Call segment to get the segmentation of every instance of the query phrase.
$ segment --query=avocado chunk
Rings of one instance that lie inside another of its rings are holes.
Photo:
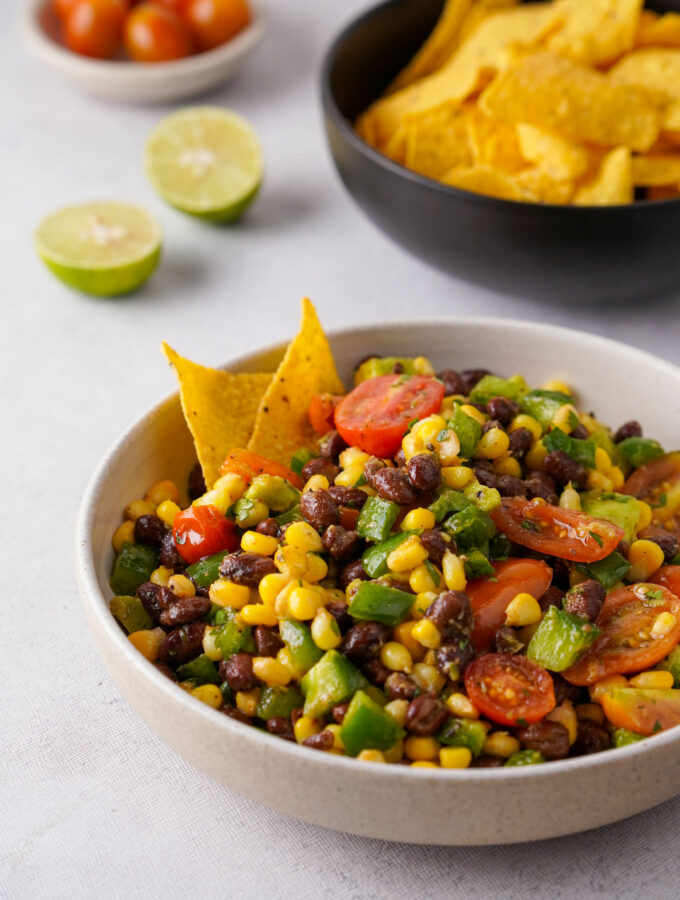
[[[433,374],[434,370],[429,361],[422,357],[413,358],[403,357],[371,357],[360,364],[354,374],[354,382],[356,387],[362,382],[372,378],[391,374],[395,372],[395,368],[403,374],[409,375],[418,374]]]
[[[474,756],[479,756],[482,752],[487,736],[487,728],[481,721],[459,718],[451,718],[446,722],[437,735],[437,739],[444,745],[466,747],[471,751]]]
[[[266,503],[270,510],[279,513],[285,512],[299,503],[300,491],[282,477],[263,474],[255,477],[246,491],[244,497],[250,500],[260,500]]]
[[[590,491],[580,494],[582,510],[591,516],[607,520],[624,530],[626,540],[630,542],[634,539],[640,515],[640,507],[635,497],[614,492]]]
[[[680,688],[680,646],[676,646],[661,664],[661,668],[671,672],[674,679],[674,688]]]
[[[522,411],[536,419],[541,425],[544,431],[547,431],[552,423],[554,417],[561,407],[567,404],[573,403],[573,398],[560,392],[540,389],[542,390],[533,390],[523,396],[519,401]]]
[[[555,606],[551,606],[541,621],[527,648],[526,657],[551,671],[560,672],[568,668],[576,662],[601,633],[597,626]]]

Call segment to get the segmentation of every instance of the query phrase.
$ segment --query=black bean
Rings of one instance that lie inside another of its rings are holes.
[[[594,579],[589,579],[570,588],[564,598],[564,607],[566,611],[590,622],[595,622],[602,608],[606,594],[603,584]]]
[[[469,393],[484,376],[491,374],[489,370],[481,368],[475,369],[468,369],[461,372],[461,376],[465,384],[466,389],[464,393]]]
[[[342,724],[344,720],[346,714],[349,708],[349,701],[344,703],[335,705],[331,711],[331,715],[334,720],[337,724]]]
[[[497,481],[497,488],[502,497],[519,497],[526,498],[528,492],[527,487],[523,480],[509,475],[501,475]]]
[[[519,638],[515,630],[508,626],[503,626],[497,630],[494,634],[493,640],[494,652],[504,654],[512,655],[523,652],[525,648],[524,644]]]
[[[581,687],[572,684],[568,682],[560,675],[556,673],[551,673],[553,681],[556,704],[558,706],[567,701],[575,704],[579,702],[582,691]]]
[[[474,474],[478,482],[483,485],[490,488],[497,488],[498,476],[488,467],[483,465],[475,464],[473,467]]]
[[[385,667],[379,659],[371,659],[362,665],[362,671],[367,678],[375,685],[382,688],[390,674],[390,670]]]
[[[441,566],[444,555],[449,550],[454,553],[456,552],[456,546],[454,541],[437,529],[427,529],[421,536],[421,542],[427,551],[429,560],[436,566]]]
[[[334,430],[327,433],[321,440],[319,444],[319,451],[322,457],[337,463],[340,453],[348,446],[337,430]]]
[[[405,674],[400,672],[392,672],[388,677],[385,683],[385,689],[390,700],[401,699],[411,700],[418,694],[420,689],[417,684],[412,678]]]
[[[199,622],[181,626],[168,633],[160,648],[159,655],[159,661],[178,666],[187,662],[201,653],[203,648],[202,644],[206,623]]]
[[[229,684],[230,689],[234,692],[248,691],[254,688],[257,684],[257,680],[253,672],[252,659],[253,661],[253,654],[245,652],[238,652],[226,660],[222,660],[219,665],[219,673],[221,678]]]
[[[221,712],[229,717],[246,725],[252,725],[252,719],[230,704],[224,704],[220,709]]]
[[[340,647],[341,652],[353,663],[361,663],[378,656],[381,648],[388,638],[388,631],[386,627],[378,622],[365,621],[357,623],[350,628],[344,637]]]
[[[523,747],[541,753],[546,760],[554,760],[561,759],[567,756],[570,750],[569,733],[565,726],[557,722],[542,720],[517,730],[516,735]]]
[[[161,544],[159,561],[162,566],[173,569],[180,570],[185,568],[186,564],[177,549],[172,532],[170,531],[164,534]]]
[[[577,733],[577,738],[572,746],[572,750],[575,755],[584,755],[603,751],[611,747],[611,737],[607,730],[601,726],[593,722],[586,720],[582,720],[578,722]]]
[[[364,475],[369,485],[370,486],[376,488],[373,482],[373,478],[376,473],[382,469],[386,468],[386,463],[382,460],[376,457],[372,457],[365,463],[364,470]]]
[[[553,584],[566,590],[569,586],[570,569],[568,563],[564,560],[558,557],[545,557],[544,560],[553,570]]]
[[[173,627],[181,625],[185,625],[203,618],[210,610],[212,605],[210,600],[203,597],[196,596],[176,599],[173,603],[160,613],[159,620],[161,625],[168,627]]]
[[[442,675],[455,681],[462,677],[464,671],[468,664],[473,661],[476,655],[474,646],[468,637],[462,635],[442,645],[435,653],[435,664],[437,669]]]
[[[585,440],[589,438],[589,433],[587,429],[580,423],[570,434],[570,438],[577,440]]]
[[[188,481],[188,491],[190,499],[194,500],[203,495],[206,491],[206,487],[201,467],[199,463],[196,463],[191,470]]]
[[[359,510],[365,503],[369,496],[363,491],[357,488],[334,485],[329,487],[328,493],[338,506],[344,506]]]
[[[409,704],[406,715],[405,726],[408,731],[418,736],[430,736],[439,730],[448,716],[447,708],[437,697],[430,694],[421,694],[413,699]]]
[[[543,470],[557,485],[565,485],[571,482],[576,489],[585,488],[588,478],[588,472],[585,467],[574,460],[564,451],[557,450],[548,453],[543,462]]]
[[[356,531],[346,529],[339,525],[330,525],[325,531],[322,538],[324,546],[331,557],[342,562],[346,562],[356,557],[360,552],[363,546],[363,540]]]
[[[532,499],[539,497],[543,499],[548,503],[554,505],[558,504],[558,496],[555,484],[552,478],[545,473],[540,471],[532,471],[525,480],[529,498]]]
[[[159,623],[162,612],[170,606],[175,600],[173,593],[168,587],[158,585],[152,582],[145,582],[137,588],[136,595],[141,601],[144,608],[151,617],[155,623]]]
[[[289,719],[278,716],[270,718],[266,722],[265,727],[268,732],[289,741],[295,741],[293,724]]]
[[[161,519],[154,515],[143,515],[138,517],[134,524],[134,538],[135,542],[158,548],[166,534],[165,526]]]
[[[317,750],[326,751],[332,748],[334,743],[334,735],[330,732],[325,730],[321,732],[303,740],[302,745],[309,748]]]
[[[449,369],[441,372],[436,376],[444,383],[445,392],[445,396],[450,396],[456,394],[462,395],[468,393],[467,385],[461,374],[454,370]]]
[[[339,510],[330,492],[322,489],[303,493],[300,500],[300,510],[305,520],[320,532],[331,525],[339,522]]]
[[[474,625],[474,616],[468,595],[461,591],[444,591],[430,604],[424,616],[431,621],[437,628],[444,640],[449,635],[470,635]]]
[[[252,553],[237,552],[225,556],[219,568],[220,575],[238,584],[256,588],[263,577],[276,571],[276,567],[272,558]]]
[[[165,663],[161,662],[157,662],[153,664],[161,673],[167,677],[172,681],[177,682],[177,677],[175,673],[170,666]]]
[[[640,423],[635,420],[630,420],[622,425],[617,431],[614,436],[615,443],[618,443],[630,437],[642,437],[643,432]]]
[[[327,478],[331,485],[341,469],[330,460],[323,457],[318,457],[308,461],[303,467],[301,473],[302,478],[305,482],[315,475],[319,474]]]
[[[258,533],[274,537],[279,537],[281,534],[281,529],[276,519],[271,517],[265,519],[256,525],[255,531]]]
[[[410,505],[416,501],[417,493],[411,483],[405,470],[401,468],[385,468],[375,473],[373,477],[374,486],[380,498],[401,505]]]
[[[487,404],[487,413],[494,419],[498,420],[503,426],[507,426],[520,411],[519,405],[510,399],[502,396],[490,398]]]
[[[435,457],[431,454],[415,454],[407,463],[407,473],[410,481],[414,488],[421,491],[435,491],[441,483],[442,479],[440,466]]]
[[[401,467],[405,466],[407,462],[404,450],[400,447],[394,455],[393,459],[396,466]]]
[[[492,768],[501,767],[506,763],[504,758],[486,755],[482,755],[473,759],[470,764],[469,768]]]
[[[680,549],[680,543],[676,535],[662,528],[648,527],[641,532],[639,537],[649,540],[657,544],[663,552],[665,562],[669,562],[677,555]]]
[[[500,421],[495,419],[488,419],[482,426],[482,434],[486,434],[489,430],[498,429],[502,431],[506,431]]]
[[[370,579],[364,568],[360,559],[346,565],[341,571],[339,577],[339,584],[342,590],[346,590],[350,583],[357,579],[366,580]]]
[[[261,625],[254,628],[254,638],[258,656],[263,657],[275,657],[278,652],[283,646],[283,642],[277,633],[270,627]]]
[[[532,432],[528,429],[523,427],[513,430],[509,435],[509,449],[513,457],[521,461],[531,448],[534,438]]]
[[[325,608],[334,618],[342,634],[344,634],[352,625],[353,621],[348,612],[349,608],[348,604],[341,600],[335,600],[327,603]]]
[[[563,600],[565,593],[564,591],[555,585],[551,585],[539,599],[538,601],[542,611],[546,611],[551,606],[562,607]]]

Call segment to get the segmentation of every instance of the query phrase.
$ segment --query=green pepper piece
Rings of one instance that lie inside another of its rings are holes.
[[[201,559],[189,566],[186,570],[186,574],[192,578],[199,587],[208,587],[219,578],[219,568],[225,556],[229,554],[224,550]]]
[[[615,551],[600,561],[588,564],[575,564],[576,568],[585,575],[600,582],[607,591],[626,576],[631,567],[630,563],[617,551]]]
[[[486,404],[494,397],[500,396],[505,397],[516,402],[528,392],[528,387],[522,376],[516,376],[506,379],[493,375],[484,375],[477,383],[470,393],[470,400],[475,403]]]
[[[612,734],[613,746],[616,748],[627,746],[638,742],[644,739],[645,735],[639,734],[624,728],[618,728],[613,730]]]
[[[627,462],[635,468],[639,467],[663,455],[664,451],[660,444],[654,440],[638,437],[631,437],[623,440],[617,445]]]
[[[396,365],[401,366],[403,374],[410,375],[419,374],[416,369],[414,358],[400,357],[371,357],[363,362],[356,370],[354,374],[354,382],[355,386],[371,378],[387,375],[393,373]],[[419,367],[422,373],[422,366]]]
[[[324,652],[314,643],[309,626],[294,619],[282,619],[279,624],[279,631],[281,638],[289,649],[295,667],[298,672],[306,672],[320,660]]]
[[[132,633],[141,630],[152,628],[154,623],[150,615],[148,614],[139,598],[135,596],[114,596],[110,602],[110,609],[115,618],[121,623],[128,633]]]
[[[543,445],[548,452],[563,451],[573,460],[586,468],[595,469],[596,465],[595,460],[596,445],[588,440],[577,440],[568,435],[559,428],[555,427],[543,438]]]
[[[477,546],[491,539],[496,534],[496,528],[490,517],[476,506],[470,505],[461,511],[450,516],[446,519],[443,525],[444,530],[456,539],[457,545],[461,548]]]
[[[537,764],[545,762],[543,755],[539,752],[534,750],[526,749],[511,755],[504,764],[506,766],[520,766]]]
[[[193,681],[196,685],[211,684],[219,685],[221,681],[217,668],[212,660],[205,654],[201,655],[190,661],[178,667],[177,672],[178,679],[181,681]]]
[[[289,510],[275,517],[276,522],[281,526],[289,524],[293,522],[302,521],[303,517],[300,510],[300,506],[296,505]]]
[[[364,749],[388,750],[407,734],[391,714],[385,710],[362,690],[357,690],[345,715],[340,733],[340,738],[349,756],[356,756]]]
[[[479,548],[472,548],[464,551],[463,557],[465,573],[467,579],[472,579],[484,576],[495,578],[495,570],[484,553]]]
[[[581,506],[582,510],[592,516],[608,520],[624,530],[626,540],[632,541],[636,534],[640,513],[640,507],[636,498],[632,496],[613,492],[589,491],[580,494]]]
[[[544,431],[548,430],[555,415],[563,405],[573,403],[573,398],[560,392],[545,390],[532,390],[520,399],[519,403],[522,411],[530,415],[540,423]]]
[[[674,688],[680,688],[680,646],[676,646],[661,664],[660,667],[665,670],[669,671],[673,675],[674,681]]]
[[[140,585],[148,581],[152,573],[159,566],[159,551],[146,545],[129,542],[125,541],[115,562],[110,580],[110,585],[116,596],[133,596]]]
[[[443,744],[449,746],[468,747],[474,756],[479,756],[482,752],[487,736],[487,730],[482,721],[459,718],[452,718],[446,721],[436,738]]]
[[[457,435],[460,445],[459,455],[463,458],[468,459],[472,458],[476,447],[481,435],[481,424],[461,410],[460,406],[456,405],[452,416],[448,422],[448,427],[452,429]]]
[[[601,632],[597,626],[555,606],[550,606],[540,623],[529,644],[526,651],[527,658],[554,672],[561,672],[574,664],[599,636]]]
[[[362,620],[376,621],[389,626],[396,626],[405,618],[414,601],[414,595],[387,585],[369,581],[362,581],[352,599],[349,608],[349,614],[354,618]]]
[[[508,559],[511,553],[512,544],[506,536],[499,531],[489,542],[489,557],[491,560],[498,561]]]
[[[246,491],[244,496],[248,499],[264,501],[272,511],[279,513],[286,512],[299,503],[300,491],[282,477],[263,474],[255,477]]]
[[[348,700],[359,690],[365,690],[368,686],[368,681],[358,669],[336,650],[329,650],[322,657],[307,673],[303,678],[301,684],[302,691],[305,696],[304,714],[313,718],[323,716],[335,706]]]
[[[266,721],[274,717],[280,717],[288,719],[294,709],[302,708],[304,704],[304,697],[300,690],[294,686],[285,687],[273,686],[267,686],[262,691],[257,706],[256,716]]]
[[[409,536],[421,533],[419,530],[410,530],[393,535],[379,544],[376,544],[368,548],[362,555],[362,564],[365,571],[369,578],[376,578],[387,573],[388,569],[387,562],[387,558],[391,552],[403,543]]]
[[[618,446],[613,439],[613,435],[610,429],[603,425],[601,425],[593,432],[589,436],[588,440],[605,450],[608,454],[614,465],[626,467],[625,459]]]
[[[227,610],[226,621],[212,629],[215,636],[215,645],[222,654],[222,658],[226,660],[238,652],[247,650],[249,641],[252,637],[252,631],[249,625],[240,624],[233,610]]]
[[[472,505],[470,500],[461,492],[446,488],[440,491],[437,497],[429,507],[430,511],[434,514],[437,523],[441,522],[451,513],[457,513]]]
[[[379,542],[386,540],[400,511],[400,505],[375,496],[368,499],[361,510],[356,528],[359,535],[367,539]]]
[[[293,454],[291,458],[290,469],[301,476],[304,465],[312,459],[317,458],[319,454],[306,447],[302,447]]]

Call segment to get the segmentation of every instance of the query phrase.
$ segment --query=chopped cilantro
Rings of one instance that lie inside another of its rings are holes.
[[[593,531],[589,531],[590,536],[597,542],[597,543],[601,548],[603,545],[603,540],[601,536],[595,532]]]
[[[652,732],[655,734],[663,730],[662,726],[659,720],[656,720],[653,727]]]
[[[535,523],[529,520],[524,520],[521,524],[521,528],[534,532],[540,532],[540,527]]]

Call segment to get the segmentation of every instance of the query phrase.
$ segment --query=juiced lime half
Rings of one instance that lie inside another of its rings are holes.
[[[246,120],[232,111],[215,107],[194,107],[177,111],[161,121],[150,135],[145,150],[145,169],[152,183],[165,200],[183,212],[202,218],[223,222],[234,220],[242,214],[255,197],[263,177],[263,155],[256,132]]]
[[[62,209],[47,217],[38,227],[35,238],[37,252],[54,274],[70,287],[96,296],[114,296],[130,292],[141,286],[154,271],[160,258],[162,236],[158,224],[145,210],[127,204],[114,202],[96,202]]]

